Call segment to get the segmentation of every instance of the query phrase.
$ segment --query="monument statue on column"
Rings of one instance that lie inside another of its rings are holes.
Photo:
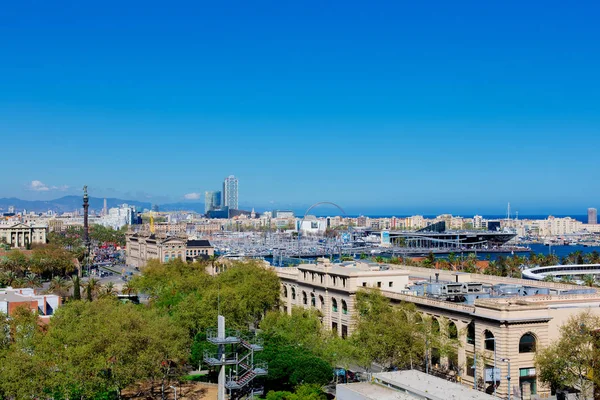
[[[90,251],[89,228],[88,221],[89,199],[87,189],[87,184],[83,188],[84,193],[83,198],[84,219],[83,221],[84,235],[83,239],[84,243],[85,259],[86,266],[88,266],[88,274],[89,272],[89,261]]]

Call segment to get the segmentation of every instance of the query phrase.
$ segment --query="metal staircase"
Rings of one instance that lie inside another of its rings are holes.
[[[254,395],[262,395],[265,390],[261,387],[255,387],[253,380],[257,377],[267,375],[268,367],[266,363],[254,363],[254,353],[264,349],[262,341],[254,336],[242,338],[238,331],[230,330],[226,331],[224,325],[224,318],[219,315],[219,328],[207,330],[207,342],[217,346],[217,352],[205,351],[203,359],[205,364],[211,367],[220,367],[219,390],[219,399],[224,398],[224,390],[228,389],[230,399],[248,397],[253,398]]]

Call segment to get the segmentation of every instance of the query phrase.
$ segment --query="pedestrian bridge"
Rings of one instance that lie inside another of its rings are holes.
[[[522,273],[523,277],[527,279],[538,280],[543,280],[548,276],[552,276],[558,278],[565,276],[569,276],[576,280],[582,280],[583,276],[588,275],[592,275],[595,277],[600,277],[600,264],[572,264],[569,265],[541,266],[523,270]]]

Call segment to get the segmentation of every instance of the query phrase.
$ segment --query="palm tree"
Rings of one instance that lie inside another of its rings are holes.
[[[452,252],[448,254],[447,260],[451,269],[455,271],[457,270],[458,266],[458,259],[454,252]]]
[[[552,275],[546,275],[543,280],[545,282],[554,282],[554,276]]]
[[[116,295],[116,291],[114,287],[114,283],[112,282],[108,282],[107,284],[101,287],[101,290],[100,297],[110,297]]]
[[[19,277],[13,281],[12,286],[15,288],[25,288],[26,286],[24,278],[21,278]]]
[[[583,278],[584,285],[592,287],[595,286],[595,279],[593,275],[585,275]]]
[[[28,273],[23,279],[26,286],[31,288],[40,287],[42,286],[41,278],[36,274],[34,273]]]
[[[436,260],[434,255],[433,252],[429,252],[429,253],[421,262],[422,266],[428,268],[432,268],[434,265]]]
[[[56,294],[62,297],[66,297],[69,293],[71,287],[71,283],[65,279],[59,276],[55,276],[55,277],[51,279],[49,288],[48,288],[47,292]]]
[[[88,300],[89,301],[93,301],[92,300],[95,294],[96,295],[99,290],[101,286],[100,281],[94,278],[90,278],[85,285],[86,289],[86,296]]]
[[[12,286],[14,282],[18,279],[18,277],[16,273],[12,271],[4,271],[0,277],[0,281],[5,285],[8,286]]]
[[[561,277],[561,282],[564,283],[572,283],[572,278],[570,276],[566,275],[565,275]]]
[[[121,291],[122,294],[130,295],[137,294],[137,290],[136,288],[132,286],[130,282],[127,282],[123,287]]]
[[[595,250],[588,254],[588,261],[592,264],[600,264],[600,253],[597,251]]]
[[[529,255],[528,261],[527,265],[532,266],[540,265],[539,264],[540,261],[536,253],[532,252]]]

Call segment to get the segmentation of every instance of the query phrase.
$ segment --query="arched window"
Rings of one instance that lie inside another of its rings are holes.
[[[283,286],[283,295],[286,299],[288,297],[288,293],[287,286]]]
[[[338,312],[338,307],[337,302],[335,298],[332,298],[332,311],[334,312]]]
[[[302,294],[302,301],[304,305],[308,305],[307,296],[306,292],[303,291]]]
[[[423,322],[423,319],[421,313],[418,312],[414,314],[414,320],[415,324],[419,324]]]
[[[311,305],[312,307],[316,307],[316,301],[315,294],[313,293],[311,293]]]
[[[458,331],[455,323],[451,321],[450,321],[448,325],[448,337],[451,339],[457,339],[458,337]]]
[[[343,301],[342,299],[342,313],[344,314],[348,314],[348,309],[347,304],[344,299]]]
[[[530,333],[525,333],[521,338],[519,342],[519,353],[524,353],[535,352],[536,350],[536,339],[534,335]]]
[[[292,300],[295,300],[296,298],[296,293],[295,288],[292,288],[291,290],[292,296]]]
[[[437,319],[436,318],[432,318],[431,323],[431,331],[433,335],[439,335],[440,331],[440,325]]]
[[[495,338],[493,334],[489,330],[485,330],[484,333],[484,348],[485,350],[494,351],[495,347]]]
[[[320,303],[319,305],[320,309],[323,309],[324,305],[324,300],[323,296],[320,295],[319,298],[319,303]]]

